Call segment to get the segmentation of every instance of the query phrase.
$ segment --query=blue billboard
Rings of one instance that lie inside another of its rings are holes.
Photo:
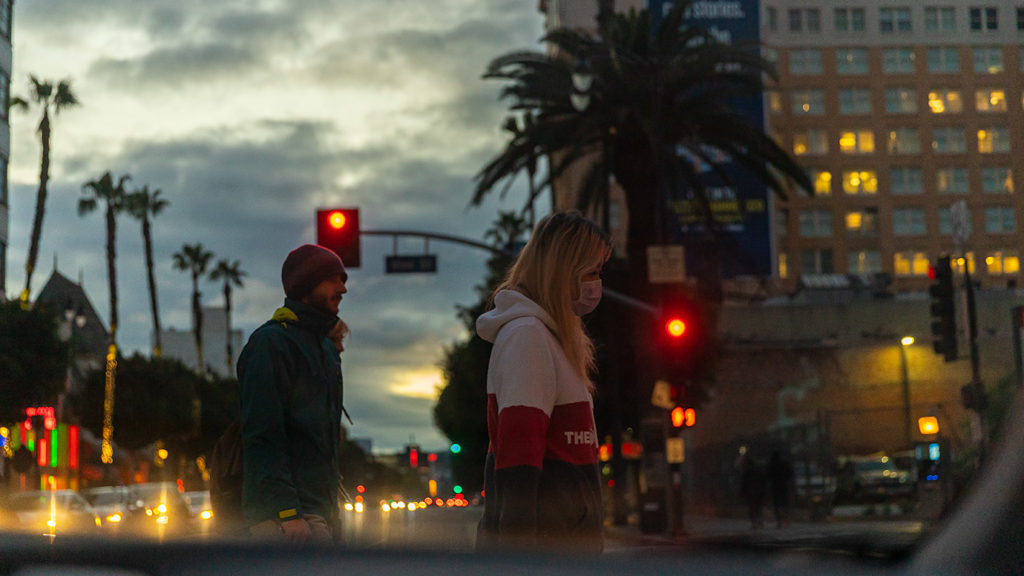
[[[740,276],[769,276],[773,274],[773,255],[769,189],[758,176],[716,150],[706,150],[729,177],[723,177],[695,158],[710,206],[714,226],[727,241],[722,251],[722,277],[729,278]],[[685,24],[705,29],[721,42],[731,44],[749,44],[752,50],[758,50],[760,41],[760,0],[698,0],[691,3],[685,15]],[[686,246],[696,237],[705,235],[707,224],[692,190],[684,189],[677,197],[665,199],[665,206],[669,224],[668,236],[672,241]],[[762,95],[730,98],[729,102],[757,129],[765,129],[765,115]],[[651,16],[652,30],[657,30],[676,0],[648,0],[648,8]],[[687,270],[694,270],[695,258],[701,256],[694,250],[686,250]]]

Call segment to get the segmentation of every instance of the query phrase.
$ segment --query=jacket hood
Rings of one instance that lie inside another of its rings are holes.
[[[495,308],[479,316],[476,322],[477,334],[486,341],[493,343],[497,337],[498,332],[506,324],[518,318],[533,317],[542,321],[553,333],[557,333],[555,323],[543,308],[523,294],[514,290],[502,290],[496,294],[494,300]]]

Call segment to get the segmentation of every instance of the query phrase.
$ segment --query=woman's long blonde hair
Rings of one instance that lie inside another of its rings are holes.
[[[604,263],[610,257],[612,248],[609,236],[596,225],[577,211],[552,213],[538,222],[530,238],[504,280],[494,293],[507,289],[519,291],[544,309],[555,323],[556,333],[569,362],[583,378],[590,382],[589,377],[596,369],[593,343],[583,328],[582,321],[572,310],[572,303],[579,295],[581,277],[589,270]]]

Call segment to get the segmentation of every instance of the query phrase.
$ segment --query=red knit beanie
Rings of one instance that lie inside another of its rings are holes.
[[[318,284],[336,274],[340,274],[343,281],[347,281],[348,276],[342,261],[336,253],[319,245],[305,244],[291,251],[285,260],[282,269],[282,283],[287,297],[296,300],[300,300],[309,294]]]

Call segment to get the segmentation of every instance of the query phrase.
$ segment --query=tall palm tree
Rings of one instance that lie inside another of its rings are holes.
[[[124,209],[126,193],[125,185],[130,178],[127,174],[120,177],[116,183],[111,173],[107,171],[99,179],[86,182],[82,188],[85,197],[79,199],[78,212],[80,216],[93,212],[101,201],[105,203],[107,269],[110,299],[110,325],[108,353],[106,359],[104,403],[104,414],[101,451],[101,461],[105,463],[113,463],[113,452],[111,444],[113,436],[113,415],[117,360],[117,349],[116,336],[119,323],[118,314],[118,298],[116,272],[116,215]]]
[[[685,186],[708,232],[704,261],[709,265],[699,277],[710,306],[721,300],[720,250],[729,247],[729,238],[714,220],[700,167],[701,161],[728,180],[719,152],[752,173],[783,197],[791,181],[810,191],[812,186],[802,168],[776,142],[729,103],[733,96],[760,96],[766,78],[776,78],[773,66],[749,47],[723,44],[705,29],[684,25],[684,14],[691,1],[678,1],[653,36],[647,11],[606,15],[598,40],[581,31],[558,29],[545,37],[556,53],[514,52],[494,59],[483,77],[505,82],[501,97],[509,99],[512,111],[533,113],[535,120],[513,135],[506,147],[478,173],[476,190],[471,202],[477,204],[500,182],[528,169],[539,154],[549,158],[549,168],[535,194],[557,181],[574,164],[585,168],[579,206],[607,210],[607,178],[613,176],[625,192],[629,217],[627,251],[630,258],[630,292],[642,298],[650,295],[644,258],[646,247],[664,241],[666,200],[678,199]],[[571,105],[572,75],[576,62],[588,62],[594,78],[588,109],[579,112]],[[597,161],[576,163],[585,158]]]
[[[228,374],[231,374],[234,367],[233,360],[231,315],[232,311],[232,285],[243,287],[242,278],[248,275],[240,267],[240,261],[230,262],[222,258],[210,274],[210,280],[223,280],[223,293],[225,298],[226,316],[226,357]]]
[[[203,357],[202,338],[202,326],[201,293],[199,289],[199,279],[205,274],[210,261],[213,257],[213,253],[204,249],[201,243],[191,244],[185,244],[180,252],[173,254],[174,268],[178,270],[190,272],[193,286],[192,299],[193,334],[197,353],[197,368],[200,374],[205,374],[205,365]]]
[[[41,155],[40,174],[28,256],[25,266],[26,273],[25,287],[21,295],[22,306],[27,306],[31,288],[31,281],[38,254],[45,208],[50,165],[51,115],[56,116],[61,110],[80,104],[73,93],[69,80],[61,80],[54,86],[53,81],[42,81],[30,74],[31,92],[29,99],[14,96],[10,101],[10,108],[28,109],[30,100],[42,109],[42,116],[37,128],[41,142]]]
[[[148,185],[130,194],[127,199],[127,208],[132,217],[140,221],[144,243],[146,268],[154,333],[153,356],[160,359],[162,351],[161,332],[156,284],[154,274],[153,252],[151,222],[151,218],[160,214],[169,204],[167,200],[160,197],[162,191],[157,189],[150,192]]]

